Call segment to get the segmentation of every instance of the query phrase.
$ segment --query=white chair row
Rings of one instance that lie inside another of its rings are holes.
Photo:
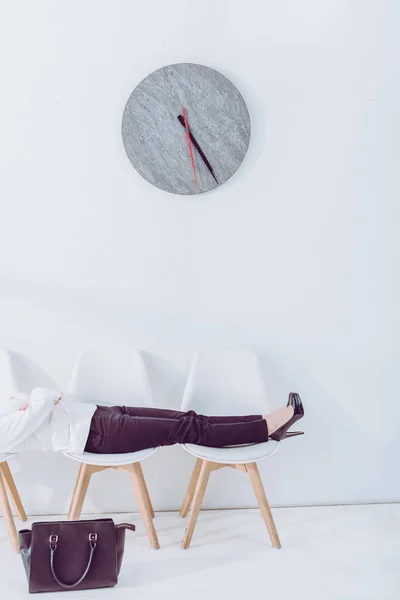
[[[269,408],[257,356],[247,351],[198,355],[192,363],[182,403],[182,410],[192,409],[201,414],[223,415],[266,414]],[[153,405],[150,383],[142,354],[138,351],[123,352],[114,349],[105,351],[94,350],[83,353],[76,363],[69,391],[79,395],[83,401],[106,405],[149,406]],[[230,448],[211,448],[187,443],[183,448],[197,459],[180,512],[184,518],[191,509],[181,548],[189,548],[211,471],[225,467],[230,467],[248,473],[252,485],[273,546],[280,549],[280,542],[257,467],[257,462],[275,453],[279,443],[270,442]],[[80,465],[75,488],[73,492],[68,516],[68,520],[76,520],[80,517],[91,476],[105,469],[112,468],[129,473],[142,518],[146,527],[151,548],[160,548],[153,521],[154,512],[140,462],[157,452],[155,447],[137,452],[111,455],[65,453]],[[40,367],[25,357],[3,350],[0,355],[0,388],[28,392],[39,385],[59,389]],[[0,505],[13,547],[17,549],[17,540],[6,492],[6,486],[19,517],[26,517],[7,464],[8,456],[0,458]]]

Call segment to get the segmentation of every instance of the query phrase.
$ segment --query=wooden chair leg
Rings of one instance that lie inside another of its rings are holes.
[[[10,506],[7,495],[3,477],[2,472],[0,474],[0,511],[3,517],[4,523],[7,530],[12,547],[14,551],[19,552],[19,548],[18,537],[16,528],[14,520],[12,515]]]
[[[184,499],[179,514],[182,518],[186,517],[190,507],[195,491],[198,480],[200,473],[202,463],[202,459],[198,458],[196,461],[191,477]]]
[[[281,544],[272,515],[261,478],[256,463],[246,464],[246,469],[249,475],[252,486],[254,491],[266,526],[273,546],[278,549],[281,548]]]
[[[85,464],[81,464],[78,475],[72,499],[71,500],[70,508],[67,519],[70,520],[79,520],[90,480],[92,473],[96,470],[90,465]]]
[[[211,470],[211,463],[203,459],[198,480],[194,495],[188,520],[181,546],[183,550],[189,548],[197,520],[208,482]]]
[[[156,531],[154,525],[149,505],[147,501],[146,494],[143,484],[140,466],[137,462],[122,468],[129,472],[136,499],[138,503],[140,513],[146,527],[150,545],[154,549],[159,549],[160,547]]]
[[[16,512],[20,520],[27,521],[27,517],[23,506],[17,489],[9,467],[8,462],[4,462],[0,464],[0,469],[2,473],[6,487]]]
[[[137,470],[139,476],[141,480],[141,484],[143,488],[146,501],[149,508],[150,513],[153,519],[155,515],[153,507],[144,476],[142,468],[140,462],[137,463],[136,463],[138,468]]]
[[[80,464],[80,465],[76,479],[75,484],[70,503],[69,512],[68,510],[67,520],[71,520],[71,512],[73,504],[75,498],[82,469],[83,469],[83,464]]]

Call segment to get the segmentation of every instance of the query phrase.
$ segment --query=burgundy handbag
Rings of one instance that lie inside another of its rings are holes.
[[[126,528],[135,531],[135,526],[127,523],[115,525],[112,519],[45,522],[34,523],[31,530],[26,529],[19,532],[19,541],[22,559],[28,580],[30,593],[89,589],[116,586],[124,552]]]

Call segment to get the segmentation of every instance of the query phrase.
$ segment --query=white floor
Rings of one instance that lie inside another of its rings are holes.
[[[148,548],[144,528],[138,515],[126,514],[114,516],[115,521],[131,521],[137,525],[136,533],[127,532],[126,552],[118,587],[111,589],[68,593],[71,599],[148,598],[204,600],[224,599],[317,600],[389,600],[400,599],[400,504],[384,505],[274,509],[273,512],[282,543],[282,550],[275,550],[271,546],[258,510],[203,511],[200,515],[190,550],[179,549],[185,522],[175,513],[161,513],[156,515],[155,523],[162,548],[158,552]],[[0,521],[0,599],[17,600],[27,596],[25,577],[20,558],[10,550],[3,525]]]

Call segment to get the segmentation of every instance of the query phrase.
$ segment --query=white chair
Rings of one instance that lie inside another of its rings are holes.
[[[182,411],[193,410],[200,414],[219,416],[235,416],[251,414],[266,414],[270,411],[257,356],[249,351],[226,351],[197,355],[192,363],[181,407]],[[191,444],[184,444],[183,448],[197,459],[179,515],[185,517],[191,508],[181,547],[185,550],[189,547],[211,471],[224,467],[230,467],[248,473],[273,546],[277,549],[281,547],[279,538],[256,463],[260,460],[269,457],[277,451],[279,444],[272,440],[264,443],[224,448],[214,448]]]
[[[39,365],[27,357],[18,353],[5,350],[0,350],[0,393],[3,394],[14,392],[22,392],[29,393],[36,387],[48,387],[52,389],[58,389],[58,387],[50,377],[43,370]],[[12,546],[15,551],[19,552],[19,547],[17,533],[8,498],[10,497],[16,513],[22,521],[26,521],[27,517],[18,492],[7,461],[16,455],[4,454],[0,456],[0,508],[4,521]]]
[[[136,350],[125,351],[109,350],[90,350],[83,353],[76,363],[69,391],[78,394],[85,401],[101,405],[152,406],[152,396],[145,365],[141,353]],[[70,458],[80,463],[80,467],[69,510],[68,519],[73,521],[79,519],[90,480],[92,474],[110,468],[127,472],[130,476],[141,515],[147,530],[150,546],[155,549],[160,548],[153,522],[154,512],[140,463],[139,462],[153,455],[157,448],[150,448],[141,451],[124,454],[97,454],[85,452],[82,454],[64,453]]]

